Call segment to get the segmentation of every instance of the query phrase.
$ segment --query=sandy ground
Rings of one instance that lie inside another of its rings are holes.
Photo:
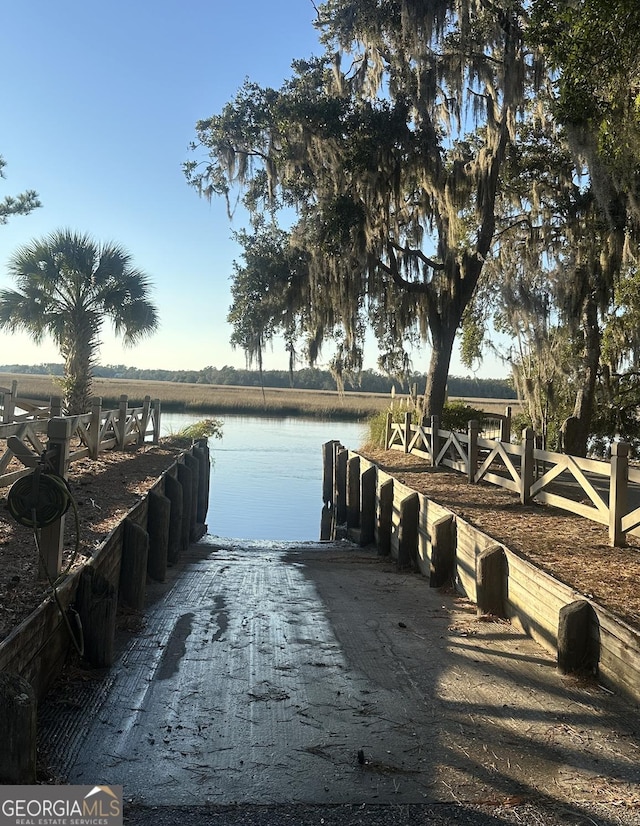
[[[258,544],[222,548],[209,538],[196,545],[172,571],[167,583],[150,588],[148,610],[136,635],[120,634],[118,662],[106,675],[71,669],[41,711],[41,746],[55,775],[73,783],[123,784],[132,823],[149,823],[162,812],[217,813],[268,807],[281,818],[258,820],[222,819],[209,822],[390,823],[570,823],[635,824],[640,822],[640,722],[636,710],[597,685],[561,678],[548,654],[505,622],[478,621],[474,606],[457,596],[430,589],[423,576],[398,572],[393,563],[349,545],[292,547]],[[374,820],[375,806],[412,814],[412,820]],[[470,813],[468,819],[427,820],[427,808],[441,812]],[[285,820],[284,807],[310,807],[302,821]],[[351,819],[321,820],[341,806]]]

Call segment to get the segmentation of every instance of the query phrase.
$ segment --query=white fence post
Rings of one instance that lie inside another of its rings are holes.
[[[534,442],[535,434],[532,428],[525,428],[522,433],[522,443],[521,447],[522,451],[520,475],[520,500],[522,504],[528,504],[531,499],[531,489],[534,479]]]
[[[126,446],[127,421],[128,413],[128,396],[124,394],[120,396],[119,405],[119,412],[116,433],[117,431],[117,436],[120,450],[125,450]]]
[[[431,415],[431,442],[432,462],[432,466],[436,466],[440,448],[439,441],[439,432],[440,424],[439,417],[435,415]]]
[[[92,460],[98,460],[100,449],[100,438],[102,411],[102,397],[92,398],[91,415],[91,419],[88,430],[88,436],[90,456]]]
[[[392,428],[393,416],[391,411],[388,411],[386,415],[385,432],[384,438],[385,442],[384,446],[385,450],[388,450],[391,442]]]
[[[474,483],[476,470],[478,465],[478,439],[480,427],[478,420],[470,420],[468,423],[468,459],[467,474],[469,483]]]
[[[628,466],[629,444],[625,442],[614,442],[611,447],[611,464],[609,506],[609,538],[611,546],[623,546],[626,542],[626,537],[621,526],[621,521],[627,510],[628,500]]]
[[[511,430],[512,408],[510,405],[505,408],[505,415],[500,421],[500,442],[510,443],[511,439]]]
[[[153,444],[158,444],[160,440],[161,422],[161,402],[159,398],[154,400],[153,408],[154,412],[153,421],[153,436],[152,438]]]
[[[411,438],[411,421],[412,415],[410,411],[406,411],[404,418],[403,443],[404,453],[409,453],[409,445]]]

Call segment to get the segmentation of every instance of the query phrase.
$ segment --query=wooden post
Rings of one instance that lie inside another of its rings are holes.
[[[611,446],[609,507],[609,540],[611,546],[624,546],[626,542],[626,534],[622,530],[622,518],[626,515],[628,504],[628,470],[629,444],[625,442],[614,442]]]
[[[384,449],[388,451],[391,441],[393,416],[391,411],[388,411],[386,415],[385,431],[384,436]]]
[[[363,547],[375,542],[375,525],[377,470],[376,466],[374,465],[365,470],[361,475],[360,481],[361,485],[360,498],[360,506],[361,510],[360,517],[360,545]]]
[[[325,505],[333,503],[333,496],[334,468],[335,446],[339,443],[335,440],[331,440],[323,444],[322,448],[323,466],[322,498]]]
[[[149,534],[139,525],[128,518],[124,520],[123,535],[123,541],[119,585],[119,597],[124,604],[135,610],[142,611],[145,603],[149,545]]]
[[[198,510],[197,513],[197,520],[199,524],[205,524],[207,515],[209,500],[210,474],[210,454],[207,441],[206,439],[198,439],[192,449],[193,456],[198,460],[199,464]]]
[[[520,498],[521,504],[528,504],[531,500],[531,490],[534,480],[534,432],[532,428],[525,428],[522,433],[520,480]]]
[[[324,504],[321,513],[320,536],[320,541],[323,542],[329,541],[335,538],[334,531],[334,522],[333,518],[335,513],[334,509],[328,504]]]
[[[17,380],[12,380],[11,385],[11,391],[8,403],[5,396],[5,422],[13,422],[15,417],[15,410],[17,395],[17,387],[18,385]]]
[[[410,411],[406,411],[404,416],[403,435],[403,447],[404,453],[409,453],[409,445],[411,438],[411,421],[412,415]]]
[[[50,397],[49,416],[50,418],[61,417],[63,414],[63,410],[62,399],[59,395]]]
[[[169,564],[174,564],[178,559],[181,548],[182,526],[184,510],[183,491],[182,486],[177,479],[172,476],[167,474],[164,480],[164,492],[171,505],[170,512],[167,559]]]
[[[69,445],[71,433],[71,420],[57,417],[50,420],[48,424],[48,439],[46,451],[48,470],[66,480],[69,460]],[[51,524],[42,528],[40,534],[40,544],[42,555],[39,568],[39,578],[48,578],[55,580],[61,571],[64,534],[65,516],[61,515],[60,519]]]
[[[95,667],[107,667],[113,665],[115,627],[117,607],[117,595],[115,587],[92,566],[85,566],[79,577],[75,600],[76,608],[82,625],[84,645],[84,659]]]
[[[470,420],[468,423],[468,465],[467,470],[468,482],[472,484],[475,483],[475,477],[478,465],[478,441],[480,426],[478,420]]]
[[[183,491],[183,514],[181,534],[181,550],[186,550],[189,546],[191,539],[191,515],[193,511],[193,474],[190,468],[180,462],[177,466],[177,477]]]
[[[347,529],[354,529],[359,527],[360,521],[360,456],[353,456],[347,460],[346,479],[346,521]]]
[[[500,426],[500,442],[510,443],[511,439],[511,431],[512,409],[511,405],[505,408],[505,415],[503,419],[501,419]]]
[[[431,544],[430,587],[441,587],[454,581],[455,575],[456,553],[456,527],[453,515],[447,515],[433,523]]]
[[[151,399],[149,395],[144,396],[138,439],[138,444],[140,445],[144,443],[146,433],[150,416]]]
[[[564,674],[579,672],[595,674],[597,671],[600,653],[599,648],[598,620],[594,610],[587,600],[578,600],[561,607],[559,614],[557,645],[557,656],[558,668]]]
[[[391,552],[391,544],[393,513],[394,480],[391,478],[382,483],[379,490],[379,505],[376,536],[378,551],[379,556],[388,556]]]
[[[125,394],[121,394],[119,402],[119,408],[118,421],[115,430],[116,430],[118,445],[121,450],[125,450],[126,444],[127,421],[128,415],[128,396]]]
[[[431,417],[431,442],[432,466],[436,466],[438,461],[438,457],[440,450],[440,443],[439,434],[440,424],[439,417],[435,415]]]
[[[190,541],[193,542],[200,538],[198,527],[198,508],[200,484],[200,464],[197,458],[188,453],[184,456],[185,465],[191,470],[192,476],[192,483],[191,510],[189,515],[190,533]]]
[[[476,560],[477,615],[489,614],[501,618],[506,617],[506,609],[507,579],[508,575],[506,554],[502,546],[494,545],[487,548],[480,553]]]
[[[168,557],[168,546],[171,503],[169,499],[157,491],[151,491],[148,496],[147,531],[149,535],[149,551],[147,571],[152,579],[161,582],[165,582]]]
[[[399,569],[417,569],[418,533],[419,521],[419,497],[417,493],[412,493],[403,499],[400,504],[398,539],[398,557],[397,564]]]
[[[336,473],[335,486],[335,496],[336,524],[341,525],[345,523],[346,519],[346,480],[347,472],[348,450],[339,447],[336,457],[335,469]]]
[[[0,672],[0,738],[2,745],[0,752],[0,785],[31,785],[36,783],[37,702],[34,689],[28,681],[19,675],[7,672]]]
[[[158,444],[160,440],[161,414],[161,403],[160,399],[155,399],[153,407],[154,411],[154,417],[153,440],[153,444]]]
[[[92,398],[91,407],[91,419],[88,430],[88,435],[90,458],[94,460],[98,459],[100,451],[100,439],[102,416],[102,397]]]

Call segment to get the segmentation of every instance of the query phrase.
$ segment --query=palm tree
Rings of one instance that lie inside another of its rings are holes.
[[[116,334],[122,336],[125,345],[133,345],[141,338],[153,332],[158,326],[157,310],[149,300],[150,282],[146,274],[133,267],[131,256],[124,248],[112,243],[98,243],[89,236],[63,229],[16,250],[9,262],[9,271],[16,283],[17,290],[0,290],[0,327],[10,332],[26,331],[37,344],[48,333],[54,339],[64,360],[64,381],[65,411],[72,415],[87,412],[93,372],[100,343],[100,334],[105,317],[111,319]]]

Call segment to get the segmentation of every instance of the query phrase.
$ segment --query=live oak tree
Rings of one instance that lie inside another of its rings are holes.
[[[150,281],[145,273],[134,267],[129,253],[120,245],[95,242],[89,235],[61,230],[18,249],[9,260],[8,268],[15,281],[16,289],[0,289],[0,327],[10,332],[25,331],[37,342],[49,333],[57,345],[64,360],[63,384],[66,410],[71,416],[87,412],[91,389],[92,373],[100,343],[100,334],[105,318],[111,319],[116,334],[121,335],[125,344],[131,345],[155,330],[158,324],[157,310],[150,300]]]
[[[640,28],[640,4],[634,0],[534,0],[529,40],[544,48],[549,64],[555,71],[556,100],[554,109],[556,118],[564,125],[574,150],[586,159],[596,195],[612,226],[623,230],[629,217],[636,227],[640,225],[640,54],[637,35]]]
[[[294,63],[294,76],[278,91],[247,83],[221,113],[198,123],[196,149],[207,156],[186,164],[187,177],[204,195],[234,197],[238,186],[252,215],[282,207],[297,210],[289,244],[305,253],[306,272],[294,291],[287,291],[288,313],[300,316],[300,329],[310,338],[312,359],[325,337],[343,329],[338,360],[348,367],[359,367],[365,331],[370,323],[392,364],[403,358],[404,344],[416,337],[430,340],[431,350],[424,413],[438,414],[443,406],[452,348],[465,311],[476,289],[495,232],[495,204],[501,169],[522,108],[533,88],[539,69],[538,58],[524,45],[525,10],[521,3],[441,0],[330,0],[319,8],[318,21],[326,51],[321,58]]]
[[[491,260],[485,268],[485,284],[466,319],[466,327],[480,327],[490,306],[497,311],[498,327],[516,343],[511,356],[514,378],[528,404],[533,427],[544,437],[550,429],[559,432],[562,420],[565,451],[585,456],[600,374],[603,331],[614,310],[616,288],[623,277],[624,245],[619,232],[612,228],[594,191],[588,172],[571,153],[565,132],[541,106],[543,100],[519,123],[517,139],[511,147],[502,171],[503,179],[496,208],[497,226]]]

